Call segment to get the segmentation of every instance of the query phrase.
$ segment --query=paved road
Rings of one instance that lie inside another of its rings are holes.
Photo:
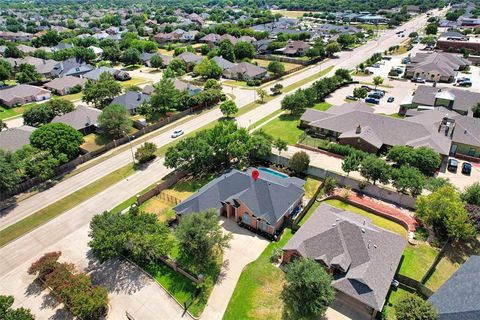
[[[158,159],[147,168],[136,173],[103,191],[35,230],[0,249],[0,292],[14,294],[18,304],[32,309],[34,313],[53,314],[54,310],[43,306],[39,294],[33,294],[28,290],[32,280],[25,272],[31,262],[47,251],[62,250],[65,260],[75,262],[80,269],[88,268],[92,258],[87,248],[88,236],[88,225],[93,215],[112,208],[157,181],[170,172],[163,165],[163,159]],[[22,202],[9,214],[0,220],[3,228],[8,224],[7,217],[12,224],[16,217],[21,215],[25,216],[63,197],[67,194],[118,168],[123,166],[131,161],[131,151],[127,150],[60,183],[49,190],[38,194]],[[164,314],[169,319],[178,318],[178,306],[165,298],[165,293],[158,288],[149,290],[146,295],[157,304],[154,310],[147,310],[134,302],[136,292],[122,291],[120,295],[121,302],[115,304],[112,308],[123,308],[135,305],[145,319],[158,317],[159,314]],[[257,121],[279,108],[281,98],[277,98],[237,118],[239,125],[246,126]],[[181,126],[184,131],[190,132],[222,116],[219,110],[213,110],[192,120]],[[340,58],[328,63],[343,67],[358,64],[371,49],[367,44],[366,49],[358,48],[354,56],[342,54]],[[152,138],[152,141],[160,145],[170,142],[169,132]],[[284,80],[290,82],[294,77],[297,81],[308,75],[301,73]],[[393,43],[380,40],[381,45],[387,47]],[[319,71],[313,71],[316,67],[305,71],[314,73]],[[241,101],[249,101],[245,98]],[[111,297],[116,296],[112,292]],[[124,275],[128,277],[131,273]]]

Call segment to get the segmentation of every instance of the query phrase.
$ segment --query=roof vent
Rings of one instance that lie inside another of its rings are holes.
[[[339,220],[340,222],[340,218],[336,218],[337,223]]]
[[[336,223],[334,223],[333,222],[332,227],[335,227],[336,225]]]
[[[361,229],[362,233],[365,233],[367,231],[363,228]]]
[[[378,247],[375,243],[374,246],[374,248],[377,248]]]
[[[360,134],[361,132],[361,127],[359,124],[356,129],[356,134]]]
[[[464,131],[464,134],[467,134],[468,132],[466,128]]]

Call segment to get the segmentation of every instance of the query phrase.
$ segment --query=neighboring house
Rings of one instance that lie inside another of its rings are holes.
[[[300,258],[310,258],[322,265],[333,278],[332,285],[336,292],[336,299],[368,316],[372,319],[382,310],[394,276],[401,259],[406,242],[403,237],[374,225],[369,218],[325,204],[321,204],[301,228],[296,232],[283,249],[283,262],[287,263]]]
[[[442,34],[437,40],[436,47],[442,51],[451,52],[460,52],[464,50],[468,50],[473,53],[477,54],[480,53],[480,39],[476,37],[467,37],[457,32],[447,32],[446,34]]]
[[[34,66],[37,72],[41,75],[46,78],[50,78],[54,76],[56,70],[59,66],[59,62],[51,59],[46,60],[34,57],[29,56],[22,59],[8,58],[6,59],[12,67],[13,69],[18,70],[21,64],[29,64]]]
[[[196,35],[198,34],[198,32],[197,30],[194,30],[186,32],[180,36],[179,40],[185,42],[190,42],[194,40]]]
[[[126,93],[116,97],[113,99],[112,104],[117,104],[121,105],[131,114],[135,114],[137,113],[137,109],[143,102],[147,102],[150,100],[150,96],[143,93],[138,92],[134,91],[128,91]]]
[[[299,212],[304,194],[304,180],[293,177],[289,177],[280,173],[260,170],[260,176],[255,182],[250,173],[255,169],[250,168],[246,171],[233,170],[211,181],[191,196],[173,208],[179,218],[185,215],[210,209],[215,209],[219,215],[225,216],[256,230],[274,236],[280,232],[286,219]]]
[[[53,76],[55,77],[76,76],[80,76],[84,74],[89,72],[95,68],[90,65],[80,61],[75,58],[70,58],[59,63],[56,67],[53,72]]]
[[[467,115],[472,116],[472,107],[480,102],[480,93],[471,91],[447,87],[443,88],[420,85],[414,93],[410,103],[402,104],[399,111],[399,114],[406,115],[412,110],[432,109],[435,107],[444,107],[450,110],[452,110],[462,115]]]
[[[308,109],[301,117],[301,126],[307,129],[310,134],[324,138],[343,144],[349,145],[367,152],[374,153],[388,150],[391,146],[402,145],[414,147],[426,146],[433,149],[445,157],[450,153],[451,140],[439,130],[439,125],[433,118],[429,121],[417,121],[417,117],[399,119],[372,113],[373,109],[362,102],[358,101],[336,106],[332,106],[328,111],[324,112],[312,109]]]
[[[62,78],[57,78],[49,82],[44,84],[45,88],[51,91],[55,94],[61,95],[65,95],[70,93],[70,89],[74,87],[79,85],[83,88],[85,83],[87,80],[82,78],[71,76],[66,76]]]
[[[53,52],[60,51],[58,50],[70,49],[74,47],[73,44],[67,43],[61,43],[63,42],[59,43],[55,46],[51,48]]]
[[[0,90],[0,103],[8,107],[13,107],[17,105],[21,105],[32,102],[41,101],[47,100],[51,98],[51,92],[43,88],[26,84],[21,84],[16,86],[7,88],[7,89]]]
[[[266,76],[267,70],[261,67],[251,64],[247,62],[242,62],[229,68],[224,70],[223,73],[224,77],[237,80],[241,80],[260,79]]]
[[[232,44],[236,44],[237,40],[238,41],[236,37],[233,36],[228,34],[225,34],[220,37],[220,42],[224,40],[227,40],[231,42]]]
[[[473,254],[435,293],[427,300],[433,305],[437,312],[439,320],[480,320],[480,256]]]
[[[186,90],[190,96],[196,95],[204,90],[201,87],[193,85],[187,82],[185,82],[179,79],[174,79],[173,82],[174,85],[177,90],[182,91]],[[152,95],[154,91],[155,90],[154,85],[146,85],[141,92],[147,95]]]
[[[95,131],[97,127],[97,120],[102,111],[98,109],[82,105],[80,105],[73,111],[60,116],[57,116],[50,122],[55,123],[63,123],[69,125],[79,131],[84,135],[86,135]]]
[[[190,52],[186,51],[175,57],[176,58],[182,60],[186,64],[187,68],[187,70],[191,70],[193,67],[193,66],[197,64],[203,60],[203,57]]]
[[[235,64],[231,62],[230,61],[223,58],[223,57],[216,56],[209,60],[216,62],[215,63],[223,70],[228,69],[234,66]]]
[[[377,15],[366,15],[358,17],[357,16],[356,20],[364,23],[371,24],[384,24],[389,22],[389,19],[385,17]]]
[[[22,44],[20,44],[16,47],[23,53],[26,54],[30,54],[36,51],[38,49],[36,48]]]
[[[162,59],[163,63],[164,66],[168,66],[168,65],[173,59],[173,57],[172,56],[164,55],[156,53],[149,53],[143,52],[140,56],[140,58],[144,64],[146,66],[151,67],[151,63],[150,61],[152,57],[156,55],[160,57]]]
[[[406,74],[407,78],[421,77],[427,81],[442,82],[452,82],[454,79],[458,71],[463,70],[470,65],[469,61],[458,55],[440,52],[436,52],[434,53],[417,53],[413,58],[412,56],[411,61],[406,67]]]
[[[276,50],[278,52],[288,56],[300,56],[304,55],[307,50],[311,48],[309,44],[304,41],[289,41],[286,46],[283,48]]]
[[[88,49],[90,49],[94,52],[97,57],[100,57],[103,53],[103,49],[100,48],[95,46],[89,46]]]
[[[209,43],[214,44],[216,44],[220,42],[220,35],[211,33],[206,35],[201,38],[200,39],[201,42]]]
[[[84,74],[82,77],[90,80],[97,81],[100,79],[100,75],[105,72],[107,72],[111,74],[115,79],[116,80],[122,81],[127,80],[131,78],[128,72],[112,68],[106,67],[101,67]]]
[[[270,51],[268,49],[268,45],[274,40],[270,39],[263,39],[255,42],[253,44],[255,47],[258,54],[268,53],[266,52]]]
[[[16,42],[20,41],[24,41],[27,42],[32,40],[33,38],[33,34],[22,32],[16,32],[2,31],[4,32],[0,32],[0,39]]]
[[[27,125],[23,125],[23,126],[12,128],[5,129],[0,132],[0,149],[6,151],[13,152],[20,149],[25,145],[30,143],[29,139],[31,134],[36,128]]]

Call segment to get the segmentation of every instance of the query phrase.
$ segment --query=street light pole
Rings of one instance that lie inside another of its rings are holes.
[[[135,159],[133,151],[133,148],[131,142],[130,136],[124,131],[122,132],[127,136],[131,152],[133,162],[135,165]]]

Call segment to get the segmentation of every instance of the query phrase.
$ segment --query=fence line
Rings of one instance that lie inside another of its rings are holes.
[[[430,289],[420,282],[416,280],[400,274],[396,274],[394,278],[400,282],[400,283],[409,287],[413,288],[425,298],[429,298],[434,292]]]
[[[188,174],[188,171],[179,171],[171,178],[162,183],[159,183],[154,187],[145,193],[141,195],[137,195],[136,205],[139,206],[145,202],[153,197],[158,195],[164,190],[170,187],[176,183]],[[174,197],[171,198],[175,198],[175,202],[179,200]]]
[[[287,63],[298,64],[304,66],[308,66],[319,62],[323,60],[323,58],[319,57],[307,60],[303,60],[287,57],[279,56],[268,54],[258,54],[253,57],[256,59],[269,60],[283,62]]]
[[[310,209],[312,207],[316,200],[323,187],[323,181],[322,181],[315,192],[313,196],[302,210],[298,216],[294,219],[293,224],[296,225],[297,225]]]
[[[445,255],[447,246],[450,244],[451,240],[449,238],[444,244],[441,249],[440,251],[427,271],[422,278],[420,282],[423,284],[425,284],[431,276],[436,269],[437,266]]]

